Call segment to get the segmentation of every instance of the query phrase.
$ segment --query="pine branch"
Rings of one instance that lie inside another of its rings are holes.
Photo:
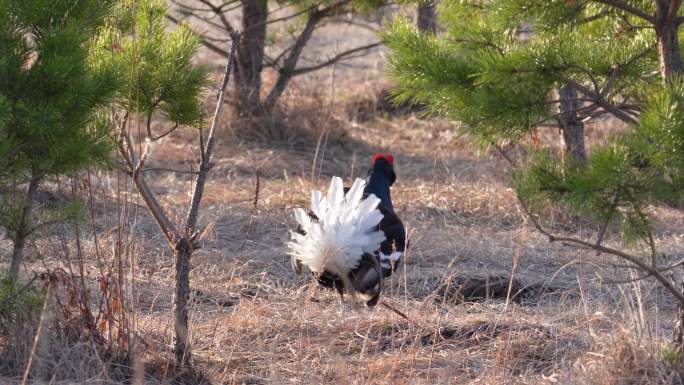
[[[585,86],[572,79],[562,79],[567,83],[571,85],[584,94],[592,98],[596,104],[612,114],[619,119],[627,123],[632,124],[636,124],[639,122],[628,114],[623,111],[618,107],[612,104],[605,99],[601,96],[600,92],[595,92],[591,90]]]
[[[24,149],[28,147],[28,143],[22,143],[15,146],[4,155],[3,156],[0,160],[0,164],[3,165],[7,164],[12,158],[18,154]]]
[[[542,234],[546,236],[550,243],[559,242],[565,245],[572,245],[582,247],[615,256],[631,263],[660,282],[666,290],[670,292],[679,302],[680,304],[684,304],[684,293],[678,290],[674,283],[667,279],[657,267],[646,264],[638,257],[619,250],[586,241],[581,239],[556,235],[545,229],[534,215],[520,196],[516,194],[517,201],[523,212],[537,230]],[[500,147],[493,143],[493,147],[506,159],[510,167],[514,168],[515,164],[511,161],[509,157],[501,151]]]
[[[606,9],[602,11],[595,14],[579,20],[576,22],[579,24],[586,24],[591,22],[602,18],[610,14],[610,10]]]
[[[226,51],[222,49],[218,46],[212,43],[206,39],[202,37],[200,37],[200,41],[202,45],[203,45],[215,53],[216,53],[224,57],[227,57]],[[174,23],[174,24],[178,25],[182,22],[180,20],[168,14],[167,13],[166,18]]]
[[[611,218],[608,216],[600,228],[596,243],[597,246],[600,246],[603,241],[604,236],[610,223]],[[615,195],[609,211],[613,211],[617,208],[619,201],[620,196],[620,192],[619,188]],[[600,252],[597,252],[597,255],[600,255]]]
[[[15,290],[12,294],[4,298],[2,302],[0,302],[0,306],[3,307],[22,295],[26,291],[31,288],[33,284],[40,277],[34,270],[33,276],[29,281],[20,288]]]
[[[621,10],[654,24],[656,23],[655,17],[646,13],[642,10],[631,5],[624,1],[620,0],[592,0],[592,1],[613,7]]]

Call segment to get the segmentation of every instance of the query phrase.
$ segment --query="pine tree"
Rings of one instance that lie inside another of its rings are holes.
[[[403,19],[394,22],[384,37],[391,48],[390,73],[398,85],[395,96],[397,101],[412,100],[427,104],[435,112],[462,122],[464,129],[482,144],[496,148],[506,157],[503,145],[511,142],[526,144],[537,129],[556,119],[563,130],[565,123],[576,123],[603,115],[610,115],[626,123],[630,130],[597,146],[582,160],[577,158],[563,159],[543,149],[532,149],[532,156],[519,163],[509,157],[513,170],[513,180],[521,206],[537,229],[553,241],[589,248],[621,258],[650,277],[654,278],[680,302],[679,326],[674,342],[681,351],[684,341],[684,289],[665,274],[680,263],[671,261],[659,252],[649,207],[681,199],[684,185],[684,81],[680,76],[682,70],[678,31],[684,19],[680,0],[630,1],[617,0],[537,1],[523,0],[458,1],[442,1],[439,13],[446,32],[438,38],[420,33]],[[596,222],[596,234],[591,240],[558,235],[546,228],[541,208],[551,204],[559,205]],[[620,231],[622,243],[613,247],[604,245],[604,236],[612,227]],[[627,252],[624,245],[635,247],[638,253]]]
[[[119,85],[114,68],[105,64],[90,61],[89,49],[104,23],[112,2],[99,0],[73,1],[32,1],[0,0],[0,203],[2,224],[8,229],[14,243],[10,273],[11,279],[16,279],[27,241],[39,228],[56,220],[53,213],[52,218],[39,220],[34,209],[34,201],[41,183],[56,176],[68,174],[90,165],[108,163],[111,148],[105,119],[101,119],[102,111]]]

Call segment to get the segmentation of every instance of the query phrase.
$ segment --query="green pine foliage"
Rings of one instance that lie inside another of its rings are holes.
[[[59,2],[2,0],[0,4],[0,122],[2,141],[0,156],[4,172],[24,179],[41,178],[72,172],[90,164],[107,162],[111,148],[108,140],[106,126],[97,123],[97,113],[107,104],[120,83],[111,67],[93,67],[88,59],[88,49],[103,24],[111,3],[106,1],[63,1]]]
[[[655,35],[652,28],[644,28],[646,22],[611,6],[592,1],[474,0],[442,0],[438,8],[439,20],[445,31],[437,36],[420,33],[409,20],[396,19],[383,35],[391,51],[387,70],[397,86],[393,94],[396,102],[412,101],[426,105],[433,112],[461,122],[463,129],[484,145],[514,141],[522,144],[540,125],[552,122],[558,113],[558,88],[571,81],[600,96],[608,103],[619,108],[628,105],[634,106],[632,130],[593,148],[586,165],[578,165],[567,159],[562,160],[547,151],[531,149],[533,155],[512,174],[519,198],[538,214],[547,204],[558,204],[595,221],[601,227],[610,225],[619,228],[626,242],[651,241],[653,224],[648,212],[653,204],[678,202],[684,184],[684,80],[675,78],[666,87],[660,77]],[[635,1],[630,3],[648,13],[653,13],[653,1]],[[588,106],[595,101],[588,97],[583,106]]]
[[[138,114],[148,120],[157,112],[167,121],[180,125],[199,127],[204,122],[201,107],[201,97],[206,86],[208,69],[194,64],[193,60],[199,45],[199,39],[186,24],[182,23],[175,29],[168,31],[165,19],[167,7],[165,2],[156,0],[144,1],[121,1],[117,3],[107,24],[97,43],[92,50],[92,60],[100,65],[117,68],[119,77],[127,82],[117,94],[117,105],[122,109]]]
[[[170,128],[185,126],[201,128],[203,121],[201,100],[207,81],[207,69],[196,65],[193,60],[198,48],[199,39],[186,24],[169,30],[165,21],[167,6],[162,0],[32,1],[0,0],[0,221],[15,242],[15,256],[18,239],[34,236],[37,230],[55,223],[73,222],[82,216],[81,204],[74,203],[53,207],[38,207],[24,186],[29,182],[38,183],[76,172],[90,166],[111,166],[114,152],[120,132],[112,132],[112,126],[125,112],[129,122],[137,120],[150,132],[150,122],[155,118],[169,124]]]
[[[140,119],[147,128],[153,139],[157,135],[151,132],[150,124],[155,115],[163,123],[170,123],[176,127],[181,126],[202,127],[204,118],[201,101],[207,84],[208,69],[193,62],[199,46],[199,39],[186,24],[182,23],[174,29],[168,30],[165,19],[167,8],[166,3],[158,0],[148,0],[138,1],[124,0],[116,3],[98,40],[91,48],[91,61],[100,66],[116,68],[117,76],[125,83],[118,90],[115,96],[115,113],[124,111],[131,116],[129,120]]]
[[[419,32],[409,20],[396,19],[384,34],[384,39],[392,51],[389,61],[389,73],[396,82],[395,98],[397,102],[413,101],[425,104],[435,113],[449,116],[464,123],[469,131],[490,141],[519,140],[540,125],[552,119],[557,110],[553,95],[555,89],[570,79],[593,88],[601,88],[612,76],[612,86],[605,97],[610,101],[639,101],[644,88],[659,80],[657,76],[643,77],[658,67],[653,30],[637,28],[638,21],[617,12],[605,12],[607,8],[594,5],[575,7],[574,2],[562,1],[541,2],[517,0],[483,1],[447,1],[440,2],[437,14],[446,31],[437,37]]]
[[[639,124],[632,126],[633,130],[599,147],[591,154],[587,166],[583,168],[542,155],[530,162],[530,166],[515,172],[514,179],[519,196],[526,202],[534,203],[538,207],[555,202],[567,203],[572,209],[598,221],[618,225],[625,242],[648,241],[652,235],[653,219],[649,214],[649,208],[655,204],[681,202],[684,183],[684,79],[675,77],[671,82],[647,94]]]
[[[32,1],[0,0],[0,223],[6,228],[14,242],[11,275],[16,280],[16,270],[23,254],[26,239],[49,225],[72,220],[78,216],[73,204],[63,208],[51,207],[46,210],[34,210],[36,193],[45,180],[72,173],[88,166],[109,164],[112,147],[107,122],[101,117],[121,83],[114,68],[106,65],[96,65],[90,61],[90,48],[104,25],[113,2],[97,0],[73,1]]]

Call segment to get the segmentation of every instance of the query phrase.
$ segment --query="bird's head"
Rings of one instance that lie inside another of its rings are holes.
[[[374,155],[371,160],[371,168],[369,171],[369,175],[376,174],[378,177],[383,176],[387,178],[389,182],[390,186],[396,181],[396,174],[394,170],[394,157],[390,154],[383,154],[379,153]]]

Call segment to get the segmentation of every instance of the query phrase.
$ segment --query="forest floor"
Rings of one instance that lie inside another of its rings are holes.
[[[291,116],[273,128],[292,130],[287,142],[243,139],[232,131],[239,129],[240,121],[224,124],[201,209],[202,246],[192,258],[191,340],[196,364],[213,384],[496,384],[510,383],[635,384],[668,383],[674,379],[661,354],[672,334],[675,302],[651,280],[609,285],[604,281],[632,278],[634,273],[607,256],[548,242],[523,216],[512,188],[508,164],[495,153],[482,152],[468,137],[458,135],[454,124],[438,119],[424,120],[415,115],[377,111],[379,86],[363,78],[346,83],[343,72],[313,92],[306,81],[296,82],[282,103]],[[383,304],[371,309],[352,307],[333,292],[316,287],[309,275],[297,276],[290,269],[286,243],[294,225],[293,207],[307,207],[311,188],[325,190],[332,175],[342,176],[347,183],[366,174],[372,153],[389,152],[395,156],[398,179],[392,190],[396,210],[408,228],[411,245],[400,267],[385,286]],[[150,364],[168,353],[173,339],[174,258],[130,181],[113,171],[93,173],[89,180],[94,192],[91,210],[96,221],[82,236],[87,284],[97,293],[100,262],[113,264],[120,222],[124,224],[123,236],[126,252],[121,267],[125,271],[126,305],[133,330],[147,341],[142,358]],[[76,269],[71,232],[58,232],[34,241],[23,271],[25,275],[50,268]],[[153,146],[147,167],[189,170],[196,165],[197,139],[190,129],[173,134]],[[66,348],[42,369],[60,373],[52,383],[115,383],[88,359]],[[163,205],[181,222],[190,199],[191,175],[158,171],[145,173]],[[659,249],[673,259],[684,257],[684,216],[672,209],[654,208]],[[553,210],[547,225],[557,233],[585,237],[595,236],[597,228]],[[487,297],[463,300],[442,285],[463,286],[464,282],[485,283]],[[611,133],[604,122],[586,127],[591,142]],[[7,264],[10,241],[0,238],[1,267]],[[608,232],[606,243],[619,246],[618,235]],[[59,195],[62,187],[56,182],[45,188]],[[317,168],[311,172],[319,138]],[[516,288],[523,288],[524,295],[515,297]],[[165,382],[151,374],[148,381]],[[557,135],[551,132],[545,134],[552,142]],[[515,287],[507,293],[511,276]]]
[[[665,381],[670,372],[663,368],[660,351],[669,338],[674,303],[650,280],[620,285],[602,285],[603,279],[630,278],[629,271],[615,266],[618,262],[591,252],[550,243],[525,221],[510,185],[508,165],[495,154],[481,154],[467,138],[455,136],[453,125],[439,120],[421,120],[411,115],[395,118],[379,115],[361,122],[331,113],[323,119],[333,133],[320,153],[320,171],[313,179],[311,169],[316,145],[242,142],[223,131],[199,221],[205,228],[201,249],[193,256],[191,280],[194,291],[191,313],[191,335],[196,361],[214,383],[276,384],[297,383],[399,384],[484,383],[649,383]],[[397,273],[386,284],[383,300],[388,306],[355,309],[332,292],[318,288],[309,276],[295,276],[290,268],[285,245],[293,225],[292,208],[307,206],[311,188],[326,189],[331,175],[342,176],[347,182],[366,173],[372,153],[392,152],[396,159],[398,179],[392,191],[396,209],[408,228],[411,246]],[[126,230],[130,253],[125,261],[128,280],[128,308],[134,318],[134,328],[159,355],[170,349],[172,332],[173,258],[130,183],[119,194],[127,195]],[[103,173],[90,181],[102,187],[93,204],[102,255],[114,255],[117,226],[116,175]],[[148,167],[188,169],[194,160],[193,132],[184,131],[153,147]],[[191,196],[189,175],[150,171],[148,178],[165,207],[181,218]],[[26,266],[27,271],[58,267],[75,269],[73,260],[54,250],[65,249],[59,236],[39,239]],[[663,252],[680,255],[684,218],[672,210],[658,208],[653,212],[661,218],[657,240]],[[491,298],[461,301],[453,292],[437,289],[444,283],[462,284],[466,280],[491,283]],[[86,274],[93,291],[97,291],[97,265],[93,232],[84,235]],[[559,215],[549,225],[559,233],[587,236],[596,230]],[[537,287],[517,300],[506,300],[509,277],[514,277],[516,287]],[[620,241],[612,234],[608,243]],[[317,142],[314,134],[307,142]]]

